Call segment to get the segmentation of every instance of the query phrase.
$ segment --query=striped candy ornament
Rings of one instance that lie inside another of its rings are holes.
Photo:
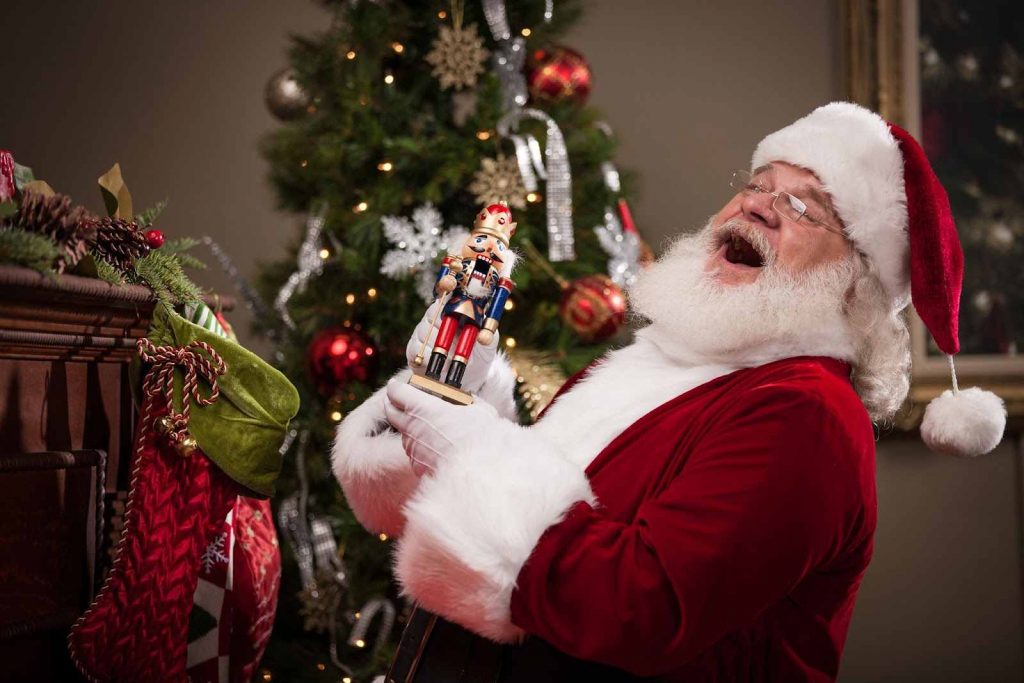
[[[203,302],[186,304],[183,308],[182,315],[187,320],[223,338],[230,338],[230,336],[218,320],[216,314]]]

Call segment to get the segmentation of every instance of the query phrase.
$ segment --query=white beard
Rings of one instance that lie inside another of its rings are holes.
[[[493,288],[478,280],[470,279],[464,288],[467,295],[473,298],[483,298],[491,294]]]
[[[648,318],[652,323],[637,332],[635,343],[609,353],[587,376],[553,404],[544,418],[531,427],[559,449],[566,458],[585,469],[597,454],[638,419],[660,405],[707,382],[744,367],[753,367],[785,358],[807,355],[853,360],[854,344],[842,310],[843,297],[854,277],[853,258],[824,266],[798,279],[778,269],[766,243],[755,245],[768,259],[755,283],[728,287],[717,282],[703,270],[710,256],[710,230],[680,238],[656,264],[642,273],[630,292],[633,313]]]
[[[637,336],[655,343],[666,355],[685,365],[726,364],[738,367],[752,367],[783,358],[805,355],[820,355],[849,361],[855,358],[855,344],[843,310],[844,297],[855,275],[853,257],[824,265],[797,277],[781,269],[769,255],[758,278],[753,283],[742,285],[722,285],[704,270],[712,255],[711,220],[700,233],[680,237],[654,265],[642,273],[628,293],[633,313],[649,320],[651,324],[637,332]]]
[[[780,359],[804,355],[827,356],[844,360],[854,359],[854,347],[842,310],[842,299],[854,275],[853,259],[821,267],[797,280],[777,268],[765,240],[755,246],[767,257],[761,275],[750,285],[728,286],[720,284],[703,271],[710,255],[710,230],[680,238],[654,266],[643,272],[629,293],[634,314],[648,318],[652,323],[637,332],[635,343],[609,353],[587,376],[553,404],[544,418],[531,428],[554,445],[569,459],[585,469],[597,454],[638,419],[660,405],[707,382],[744,367],[753,367]]]

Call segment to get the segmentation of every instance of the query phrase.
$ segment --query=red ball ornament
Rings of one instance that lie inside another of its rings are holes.
[[[5,202],[14,198],[16,193],[15,167],[12,154],[6,150],[0,150],[0,202]]]
[[[338,326],[325,329],[314,337],[307,350],[307,363],[310,374],[319,392],[327,397],[333,395],[352,381],[370,383],[375,380],[378,364],[378,349],[369,337],[353,327]]]
[[[148,245],[151,249],[158,249],[165,243],[165,238],[162,232],[156,229],[150,229],[144,234]]]
[[[591,70],[585,59],[579,52],[563,46],[556,46],[549,49],[539,49],[534,52],[529,62],[527,76],[529,91],[534,102],[548,102],[571,101],[582,105],[590,93],[592,81]]]
[[[561,317],[584,342],[600,342],[612,336],[619,331],[625,322],[626,298],[620,287],[605,274],[596,274],[577,279],[568,284],[564,289],[559,310]]]

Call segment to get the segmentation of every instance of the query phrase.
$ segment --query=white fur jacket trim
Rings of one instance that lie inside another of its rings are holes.
[[[498,642],[515,642],[524,633],[510,621],[510,599],[520,570],[547,527],[560,521],[576,501],[595,502],[584,470],[555,453],[546,440],[522,426],[502,421],[496,425],[491,449],[467,445],[457,449],[439,465],[434,475],[425,478],[405,507],[406,529],[396,551],[395,572],[405,593],[415,598],[424,608]]]

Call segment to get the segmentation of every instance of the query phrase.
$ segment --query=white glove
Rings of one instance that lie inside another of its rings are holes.
[[[433,473],[441,462],[459,445],[469,445],[478,440],[482,443],[488,443],[497,430],[513,423],[501,417],[493,406],[483,401],[478,401],[466,407],[452,404],[400,381],[389,381],[386,391],[385,412],[389,423],[401,434],[402,445],[412,464],[413,470],[419,477],[426,473]]]
[[[432,327],[430,323],[441,301],[435,300],[416,327],[407,345],[407,359],[410,367],[416,375],[424,375],[436,339],[442,316],[438,316],[436,325]],[[462,390],[476,395],[486,378],[497,353],[499,336],[496,330],[493,342],[488,345],[475,344],[462,379]],[[414,359],[423,346],[424,338],[428,342],[423,352],[423,365],[418,367],[414,365]],[[457,343],[457,338],[452,347]]]

